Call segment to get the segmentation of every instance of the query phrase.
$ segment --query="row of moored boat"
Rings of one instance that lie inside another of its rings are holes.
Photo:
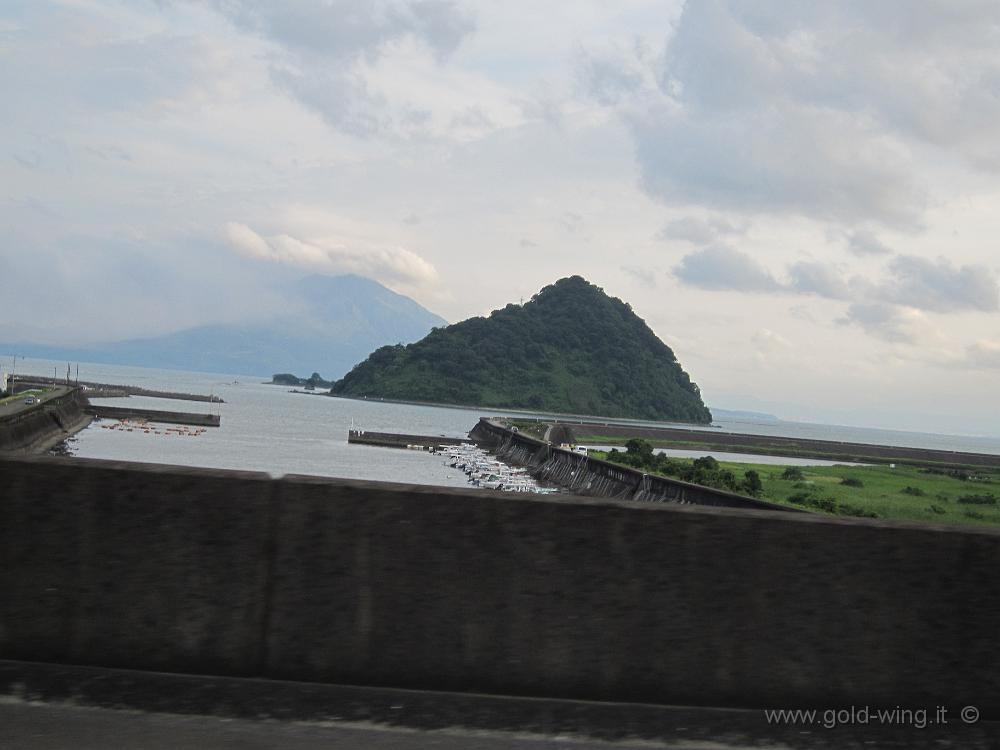
[[[465,472],[473,485],[481,488],[511,492],[526,492],[542,494],[556,493],[557,489],[540,486],[523,468],[513,467],[497,459],[486,451],[471,444],[440,446],[436,452],[445,456],[445,464]]]

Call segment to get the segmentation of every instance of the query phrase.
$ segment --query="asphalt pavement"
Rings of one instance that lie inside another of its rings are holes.
[[[428,691],[147,672],[0,660],[0,750],[105,750],[172,750],[191,748],[210,750],[297,750],[301,748],[396,750],[497,750],[501,748],[593,750],[616,748],[669,748],[676,750],[889,750],[1000,749],[1000,725],[994,722],[917,726],[840,725],[835,728],[768,723],[762,710],[618,703]]]
[[[39,396],[39,404],[29,405],[24,403],[26,396],[19,395],[11,399],[0,402],[0,419],[15,415],[23,411],[40,408],[46,402],[64,394],[69,390],[67,386],[55,386]]]
[[[607,742],[566,738],[529,736],[512,733],[450,730],[424,730],[368,725],[319,724],[144,713],[90,707],[4,702],[0,704],[0,746],[7,750],[175,750],[186,748],[205,750],[311,750],[318,748],[338,750],[501,750],[507,747],[527,750],[607,750],[611,748],[669,747],[664,743],[636,742]],[[693,745],[669,745],[675,750],[694,749]],[[721,744],[718,748],[737,750],[735,746]]]

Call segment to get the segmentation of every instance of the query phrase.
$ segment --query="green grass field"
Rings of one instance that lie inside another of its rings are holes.
[[[782,479],[787,466],[720,462],[720,466],[731,471],[740,479],[747,470],[756,470],[764,483],[761,499],[822,514],[838,516],[874,516],[880,519],[967,525],[1000,525],[1000,470],[955,470],[954,475],[907,466],[868,465],[864,466],[796,467],[802,471],[801,479]],[[600,459],[604,454],[590,452]]]

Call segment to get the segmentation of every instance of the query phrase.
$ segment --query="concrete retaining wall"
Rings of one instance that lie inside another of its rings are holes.
[[[47,398],[40,405],[22,409],[15,413],[0,419],[0,456],[26,455],[47,450],[53,445],[85,427],[92,419],[85,412],[88,403],[78,389],[74,388],[63,395]]]
[[[491,449],[506,462],[528,468],[534,477],[544,482],[564,487],[579,495],[649,502],[661,502],[739,508],[750,508],[783,512],[800,512],[794,508],[766,502],[742,495],[665,477],[647,474],[623,465],[599,460],[574,452],[553,447],[548,443],[509,429],[487,418],[481,418],[470,434],[474,441]]]
[[[298,477],[270,480],[265,475],[42,458],[0,462],[5,487],[0,502],[0,658],[403,687],[682,704],[797,707],[977,705],[987,717],[1000,718],[1000,571],[1000,532],[753,511],[588,499],[510,497],[498,493]]]

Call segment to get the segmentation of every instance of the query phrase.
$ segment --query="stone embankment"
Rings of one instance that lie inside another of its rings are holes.
[[[560,486],[580,495],[650,502],[664,502],[738,508],[749,508],[787,512],[800,512],[795,509],[720,490],[659,476],[649,475],[634,469],[555,447],[548,443],[517,432],[487,418],[482,418],[469,434],[473,441],[494,451],[499,458],[511,464],[528,468],[533,477],[543,482]]]
[[[63,440],[87,426],[93,418],[86,410],[89,404],[79,388],[71,388],[64,394],[45,399],[41,404],[21,409],[0,418],[0,456],[16,456],[45,452]]]

